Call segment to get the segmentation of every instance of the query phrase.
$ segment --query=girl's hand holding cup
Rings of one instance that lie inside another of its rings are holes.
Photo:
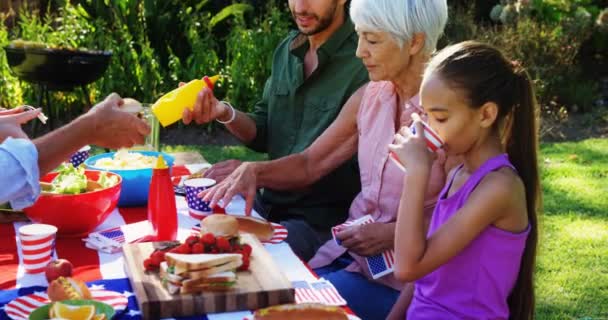
[[[395,160],[399,166],[413,170],[417,170],[415,168],[430,170],[434,156],[434,152],[441,148],[443,144],[442,140],[429,126],[422,122],[418,114],[413,113],[412,117],[414,121],[411,127],[403,127],[395,135],[394,143],[389,145],[390,154],[393,160]]]

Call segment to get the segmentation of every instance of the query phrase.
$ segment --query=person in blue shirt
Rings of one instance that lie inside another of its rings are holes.
[[[86,113],[68,124],[41,137],[30,141],[21,129],[21,125],[35,118],[40,114],[40,110],[26,111],[22,108],[8,111],[0,111],[0,179],[2,187],[0,189],[0,204],[10,202],[12,208],[18,210],[32,205],[40,193],[39,178],[59,165],[80,148],[88,144],[114,149],[143,143],[146,135],[150,134],[150,128],[146,122],[129,113],[124,112],[119,109],[123,102],[120,96],[113,93]]]

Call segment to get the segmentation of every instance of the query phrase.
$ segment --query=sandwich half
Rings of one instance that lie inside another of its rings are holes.
[[[242,265],[242,256],[239,254],[186,254],[166,253],[164,262],[160,264],[160,275],[162,280],[169,292],[173,294],[178,293],[185,294],[196,293],[204,291],[223,291],[228,290],[233,287],[236,282],[236,277],[235,270]]]

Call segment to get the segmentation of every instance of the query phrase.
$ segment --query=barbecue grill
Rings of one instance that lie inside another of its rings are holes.
[[[50,129],[54,128],[53,122],[56,110],[52,109],[49,91],[70,91],[79,86],[82,90],[86,103],[89,108],[91,103],[86,85],[92,83],[103,75],[109,64],[112,53],[108,51],[94,51],[59,48],[48,48],[36,46],[19,46],[11,45],[4,48],[9,66],[12,71],[20,79],[38,86],[38,106],[43,107],[49,118]]]

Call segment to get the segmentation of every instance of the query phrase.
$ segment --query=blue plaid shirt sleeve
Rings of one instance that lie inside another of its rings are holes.
[[[26,139],[19,139],[7,138],[4,142],[0,144],[0,181],[11,182],[9,183],[4,183],[0,191],[0,204],[10,202],[12,209],[20,210],[33,204],[37,198],[40,192],[39,180],[38,153],[34,144],[30,141]]]

